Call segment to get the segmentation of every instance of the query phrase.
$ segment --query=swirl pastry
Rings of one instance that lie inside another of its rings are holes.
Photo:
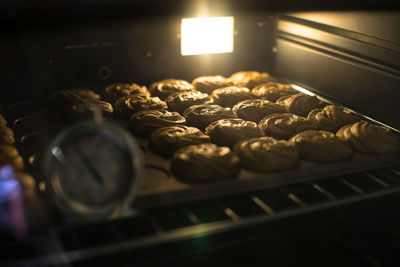
[[[303,116],[307,116],[311,110],[315,109],[316,108],[321,108],[325,106],[325,103],[321,101],[316,97],[303,94],[296,94],[294,95],[290,95],[292,96],[286,98],[283,102],[288,112],[293,113],[297,115]],[[280,99],[278,99],[278,101],[283,101]]]
[[[210,136],[212,142],[218,145],[223,146],[232,146],[236,143],[244,139],[263,136],[263,134],[257,126],[255,122],[250,121],[246,121],[239,118],[231,118],[229,119],[223,119],[213,122],[206,127],[205,133]]]
[[[15,142],[14,133],[11,129],[6,126],[0,126],[0,144],[6,144],[13,145]]]
[[[7,122],[4,117],[0,114],[0,126],[3,126],[7,125]]]
[[[220,75],[215,75],[217,76],[202,76],[195,78],[192,82],[192,84],[195,88],[197,90],[204,93],[210,94],[213,90],[230,86],[234,85],[233,84],[231,80]]]
[[[214,90],[210,96],[214,101],[217,104],[224,107],[232,107],[239,102],[248,99],[252,99],[256,97],[252,94],[251,94],[249,89],[247,88],[242,87],[230,86],[231,87],[227,87]]]
[[[249,99],[240,102],[235,105],[232,109],[233,112],[236,116],[245,120],[257,122],[257,123],[263,118],[268,115],[279,113],[286,113],[286,109],[279,105],[264,99]]]
[[[184,147],[190,145],[195,145],[210,142],[210,137],[197,128],[193,127],[184,126],[183,124],[178,126],[172,126],[160,128],[154,131],[151,135],[149,145],[150,148],[160,154],[168,157],[172,156],[179,148]]]
[[[310,130],[308,131],[302,132],[292,137],[290,141],[296,148],[299,152],[302,157],[309,160],[323,163],[330,162],[338,161],[347,159],[351,157],[353,153],[351,146],[345,141],[337,137],[332,132],[319,130]]]
[[[22,169],[24,165],[22,157],[19,155],[17,150],[14,146],[5,144],[1,144],[0,147],[0,166],[7,165],[11,165],[15,168],[18,169]]]
[[[203,144],[187,146],[180,149],[175,153],[171,162],[171,172],[180,180],[191,183],[213,182],[234,179],[238,174],[240,170],[239,160],[231,151],[228,147],[219,147],[214,144],[208,143]]]
[[[246,87],[250,89],[251,89],[260,84],[272,81],[275,81],[275,79],[269,75],[270,74],[264,72],[262,73],[255,71],[241,71],[233,74],[232,74],[230,78],[235,86],[242,87]]]
[[[163,100],[169,96],[170,95],[177,92],[190,91],[195,89],[194,86],[186,81],[177,79],[166,79],[154,83],[150,86],[149,90],[152,96],[154,96],[158,97]]]
[[[280,97],[285,96],[296,94],[300,93],[299,92],[295,90],[288,84],[284,84],[276,82],[267,82],[269,83],[264,83],[257,86],[252,89],[251,91],[255,96],[266,99],[273,102],[277,101]]]
[[[283,96],[277,99],[275,103],[285,108],[286,111],[286,100],[292,96],[293,95],[285,95],[287,96]]]
[[[165,101],[167,103],[168,107],[171,111],[176,111],[182,114],[186,109],[193,105],[196,105],[212,103],[213,101],[212,99],[208,94],[197,91],[186,91],[188,92],[183,92],[175,93],[167,97]]]
[[[204,104],[206,105],[196,105],[192,106],[185,110],[184,114],[183,114],[187,121],[188,125],[191,125],[201,129],[203,129],[211,123],[220,119],[231,118],[235,117],[232,112],[231,108],[224,108],[218,105]]]
[[[121,97],[128,96],[139,95],[150,96],[150,94],[145,86],[141,86],[135,83],[130,84],[128,83],[115,83],[109,85],[104,89],[106,98],[110,101],[113,102],[117,100],[117,99]]]
[[[399,147],[400,142],[399,137],[391,132],[389,128],[372,124],[364,121],[344,126],[337,131],[336,135],[340,138],[346,140],[351,143],[355,150],[363,153],[382,154],[391,153],[397,151]]]
[[[318,129],[332,131],[336,131],[343,126],[349,124],[354,123],[360,120],[357,116],[353,115],[349,110],[339,108],[333,105],[329,105],[322,109],[313,109],[309,114],[307,118],[314,122],[315,125],[317,125]]]
[[[162,101],[157,97],[150,97],[137,95],[135,96],[128,96],[122,97],[116,100],[113,105],[117,114],[123,117],[129,117],[135,113],[140,111],[147,110],[163,109],[167,109],[167,104],[163,101]]]
[[[265,136],[263,137],[253,138],[239,142],[234,147],[234,152],[240,159],[241,165],[248,170],[259,172],[268,172],[288,170],[296,167],[299,163],[299,155],[296,149],[288,141],[282,140],[277,140],[272,137]]]
[[[90,103],[85,103],[75,104],[72,106],[65,109],[65,110],[69,116],[75,119],[93,117],[96,111],[100,111],[103,117],[108,118],[112,117],[113,115],[113,108],[111,104],[107,102],[98,100]]]
[[[143,136],[147,136],[151,134],[155,130],[159,128],[170,126],[185,125],[186,123],[185,118],[176,112],[170,112],[166,110],[147,110],[134,113],[129,120],[129,126],[136,135]]]
[[[315,125],[311,121],[306,118],[289,113],[284,113],[280,114],[275,114],[264,117],[258,124],[259,128],[268,136],[271,136],[278,139],[288,139],[294,135],[301,132],[308,130],[312,130],[316,129]]]
[[[71,106],[75,104],[91,102],[93,101],[100,100],[100,96],[91,91],[87,89],[64,89],[66,90],[57,91],[52,94],[52,101],[57,105],[63,106],[63,107],[67,106]]]

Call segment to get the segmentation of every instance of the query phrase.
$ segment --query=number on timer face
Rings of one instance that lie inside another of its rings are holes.
[[[125,131],[109,124],[100,124],[88,123],[78,125],[65,131],[53,142],[47,162],[49,191],[62,209],[82,215],[106,214],[126,195],[130,188],[139,178],[141,172],[140,151],[135,143]]]

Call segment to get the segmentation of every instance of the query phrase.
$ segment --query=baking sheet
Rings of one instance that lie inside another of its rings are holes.
[[[321,179],[335,175],[361,171],[390,165],[396,162],[400,162],[400,157],[399,153],[383,155],[372,155],[356,153],[349,160],[331,163],[317,163],[305,160],[300,160],[299,166],[295,169],[287,171],[268,173],[258,173],[249,171],[242,169],[236,179],[225,181],[201,184],[195,184],[185,183],[175,178],[169,171],[170,160],[150,151],[151,150],[145,149],[145,161],[146,167],[142,183],[137,197],[132,204],[137,208],[146,208],[154,206],[163,205],[207,198],[217,196],[243,192],[260,189],[317,179]],[[142,147],[147,147],[147,139],[138,139],[139,142]]]

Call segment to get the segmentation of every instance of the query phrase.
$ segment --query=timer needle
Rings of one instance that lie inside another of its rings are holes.
[[[99,173],[94,167],[92,163],[89,159],[83,152],[79,147],[75,147],[75,149],[79,157],[83,162],[85,166],[86,166],[93,177],[99,184],[103,184],[103,179]]]

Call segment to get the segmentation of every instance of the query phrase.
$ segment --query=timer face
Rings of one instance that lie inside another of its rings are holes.
[[[101,138],[95,136],[90,138],[83,139],[63,150],[65,164],[60,164],[58,168],[58,173],[61,187],[68,198],[89,206],[95,206],[104,203],[117,193],[121,180],[126,174],[124,168],[124,159],[115,146]]]
[[[82,216],[88,216],[99,214],[106,214],[122,200],[132,188],[136,186],[141,173],[142,166],[140,150],[130,135],[122,129],[110,124],[96,124],[92,122],[87,122],[76,125],[60,134],[51,145],[45,165],[48,191],[61,209],[70,213]]]

